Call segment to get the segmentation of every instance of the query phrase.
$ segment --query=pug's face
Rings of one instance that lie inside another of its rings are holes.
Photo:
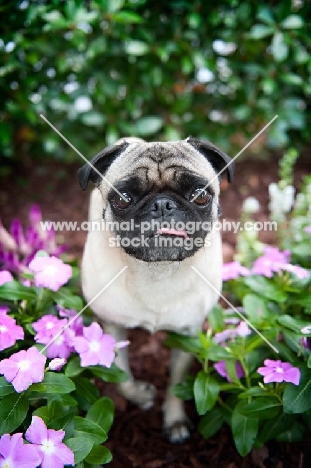
[[[181,261],[203,248],[205,239],[219,213],[219,174],[231,159],[208,141],[189,138],[181,141],[162,143],[147,143],[141,140],[129,139],[104,150],[91,161],[92,166],[87,164],[79,170],[78,176],[81,187],[85,190],[89,180],[93,181],[101,191],[103,202],[103,218],[106,224],[114,233],[117,244],[129,255],[146,262]],[[225,169],[229,182],[232,178],[233,166],[232,163]]]

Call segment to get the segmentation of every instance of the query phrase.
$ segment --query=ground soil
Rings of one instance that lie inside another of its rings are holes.
[[[102,392],[114,400],[116,408],[116,418],[107,443],[115,458],[109,465],[113,468],[207,468],[306,468],[311,466],[311,459],[308,444],[283,444],[272,442],[260,449],[254,450],[246,458],[241,458],[237,453],[228,427],[223,427],[221,431],[207,442],[195,430],[187,443],[178,446],[170,444],[163,438],[161,428],[161,409],[168,377],[168,362],[169,352],[163,344],[165,335],[162,331],[152,335],[140,329],[130,331],[130,359],[134,375],[138,378],[154,383],[159,391],[153,409],[143,411],[116,394],[114,384],[101,385]],[[0,185],[0,210],[2,223],[8,227],[14,217],[19,217],[26,226],[29,208],[34,203],[38,203],[42,210],[44,219],[55,221],[76,221],[80,223],[87,219],[88,194],[81,191],[76,180],[77,164],[67,166],[57,162],[35,163],[26,158],[4,178]],[[261,208],[255,219],[262,221],[268,219],[268,184],[277,180],[277,159],[272,157],[267,161],[257,161],[247,160],[237,163],[235,180],[233,186],[223,183],[221,201],[223,219],[238,221],[242,203],[247,196],[254,196],[261,202]],[[59,235],[59,241],[68,244],[68,254],[80,258],[87,233],[81,231],[65,232]],[[236,238],[231,231],[223,233],[225,261],[231,260],[234,253]],[[295,169],[295,183],[299,186],[303,175],[310,169],[306,163],[299,163]],[[194,424],[198,422],[193,403],[187,402],[187,411]],[[261,233],[261,240],[273,244],[276,240],[274,233]]]

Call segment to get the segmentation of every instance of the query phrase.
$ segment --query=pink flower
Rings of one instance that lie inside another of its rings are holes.
[[[75,350],[80,354],[81,362],[81,366],[85,367],[99,364],[108,367],[110,367],[115,357],[116,342],[112,336],[107,334],[103,334],[103,330],[98,323],[94,322],[88,327],[83,327],[83,336],[74,338],[74,344]]]
[[[308,278],[309,276],[309,274],[307,270],[303,268],[298,265],[287,264],[282,267],[282,269],[290,272],[297,276],[300,279]]]
[[[3,468],[35,468],[40,465],[41,459],[37,452],[37,449],[33,446],[29,444],[24,444],[21,433],[16,433],[11,436],[8,434],[4,434],[0,439],[0,466]]]
[[[305,278],[309,276],[308,271],[299,266],[288,263],[290,258],[290,252],[286,250],[282,252],[275,248],[266,246],[264,255],[260,257],[255,261],[252,269],[252,273],[256,275],[262,275],[271,278],[274,273],[279,273],[283,270],[289,271],[297,276],[301,279]]]
[[[47,315],[33,323],[33,327],[37,333],[35,336],[35,342],[47,345],[47,358],[63,358],[67,359],[74,350],[73,345],[73,340],[75,336],[74,331],[69,328],[66,328],[68,322],[67,319],[59,319],[52,315]]]
[[[10,282],[14,280],[13,276],[12,275],[9,271],[5,270],[1,270],[3,271],[0,271],[0,286],[8,282]]]
[[[297,368],[292,366],[290,363],[282,362],[279,360],[276,361],[267,359],[264,362],[265,367],[261,367],[257,369],[258,373],[264,376],[264,383],[279,382],[283,382],[283,381],[292,383],[295,385],[299,385],[300,377],[300,370]]]
[[[71,266],[66,264],[61,260],[53,256],[49,257],[39,257],[37,256],[30,262],[29,267],[35,273],[34,280],[36,286],[49,288],[54,291],[56,291],[67,282],[71,278],[72,274],[72,270]]]
[[[218,373],[218,374],[227,379],[228,382],[232,382],[228,374],[226,369],[226,365],[225,361],[222,361],[215,363],[213,366]],[[244,377],[244,372],[240,362],[238,361],[236,361],[236,374],[239,379],[242,377]]]
[[[236,333],[238,336],[245,337],[251,334],[252,331],[251,330],[248,325],[245,321],[241,321],[239,325],[236,328]]]
[[[62,369],[62,368],[66,363],[67,362],[66,359],[62,358],[54,358],[49,364],[48,368],[52,371],[58,371]]]
[[[16,341],[24,338],[24,331],[22,327],[16,324],[16,320],[2,312],[0,315],[0,351],[8,348],[14,345]]]
[[[39,417],[33,415],[31,424],[25,434],[25,438],[29,441],[36,450],[41,462],[41,468],[62,468],[66,465],[74,466],[74,454],[62,441],[65,435],[64,430],[59,430],[47,429],[47,428],[43,420]]]
[[[30,347],[27,351],[23,350],[13,354],[10,358],[0,361],[0,374],[3,374],[7,381],[12,383],[17,393],[25,391],[33,383],[43,382],[44,376],[44,372],[46,357],[38,351],[36,347]]]
[[[251,273],[250,272],[247,268],[243,267],[239,262],[235,261],[227,263],[226,262],[223,266],[223,270],[222,277],[223,281],[226,281],[236,279],[240,276],[247,276]]]
[[[59,330],[67,324],[67,320],[61,320],[53,314],[49,314],[42,317],[37,321],[32,324],[33,329],[37,332],[35,337],[36,341],[46,344],[48,340],[52,339]],[[46,341],[40,341],[44,339]]]
[[[70,327],[74,332],[76,336],[82,335],[83,333],[83,320],[76,310],[63,308],[60,306],[55,306],[58,310],[61,317],[65,317],[71,320],[68,320],[71,322]]]

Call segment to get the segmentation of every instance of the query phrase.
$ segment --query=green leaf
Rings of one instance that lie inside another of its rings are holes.
[[[72,294],[69,288],[63,287],[55,293],[53,293],[53,297],[56,303],[62,307],[64,308],[73,309],[77,311],[80,311],[83,307],[83,302],[81,298],[81,297],[73,295]]]
[[[288,54],[288,47],[284,40],[284,34],[281,32],[276,32],[273,37],[272,43],[271,46],[271,51],[273,56],[275,60],[279,62],[283,61],[287,58]]]
[[[223,330],[224,329],[223,310],[221,306],[217,305],[212,308],[208,315],[208,322],[209,326],[214,332],[218,332]]]
[[[270,398],[264,398],[260,397],[253,399],[249,402],[244,399],[237,404],[236,409],[239,413],[245,416],[252,418],[268,419],[273,418],[279,413],[282,407],[280,401],[276,397],[270,396]]]
[[[7,395],[15,392],[15,390],[12,384],[7,381],[4,377],[0,377],[0,397],[3,397]]]
[[[176,333],[170,333],[172,332],[168,333],[166,338],[164,342],[166,346],[170,347],[171,348],[178,348],[195,355],[200,353],[202,348],[201,347],[200,341],[198,338],[190,337],[184,335],[180,335]]]
[[[85,371],[85,368],[82,368],[80,365],[80,360],[79,356],[74,356],[74,357],[70,359],[65,368],[65,375],[70,378],[71,377],[75,377],[79,375]]]
[[[222,409],[218,407],[214,407],[211,411],[207,412],[201,419],[198,426],[198,429],[201,435],[206,439],[208,439],[218,432],[218,430],[222,427],[224,420]]]
[[[92,406],[88,411],[86,415],[86,418],[91,420],[99,426],[106,432],[108,433],[112,425],[114,418],[114,405],[111,399],[106,397],[102,397],[95,403]]]
[[[66,445],[73,451],[74,455],[75,466],[80,462],[85,459],[87,455],[91,452],[93,445],[93,443],[91,439],[86,437],[76,437],[69,439],[66,441]]]
[[[264,318],[268,318],[269,314],[267,307],[267,302],[260,297],[254,294],[247,294],[243,299],[242,303],[247,316],[251,323],[255,325],[262,322]]]
[[[258,24],[254,24],[256,25],[253,25],[248,35],[251,39],[255,39],[255,40],[264,38],[265,37],[272,35],[274,31],[274,28],[270,26],[266,25]]]
[[[300,367],[301,374],[300,378],[300,382],[298,386],[293,384],[288,383],[285,389],[283,396],[283,400],[284,412],[289,414],[296,413],[303,413],[311,408],[311,370],[304,365]]]
[[[88,456],[86,457],[85,461],[88,463],[92,465],[96,464],[100,464],[100,465],[109,463],[112,459],[112,455],[110,451],[105,447],[100,445],[94,445],[92,449]]]
[[[250,276],[243,279],[244,283],[252,290],[262,297],[270,299],[276,302],[284,302],[287,298],[286,293],[282,291],[279,287],[272,282],[272,281],[265,277],[256,275],[257,276]]]
[[[190,400],[194,398],[193,391],[194,380],[194,376],[193,376],[188,375],[184,381],[178,384],[177,384],[170,388],[170,393],[183,400]]]
[[[197,376],[194,383],[194,395],[196,407],[198,414],[202,415],[213,408],[217,400],[220,391],[220,387],[217,381],[212,377],[204,371],[200,371]]]
[[[48,424],[49,420],[49,414],[47,406],[43,406],[38,408],[32,413],[33,416],[37,416],[41,418],[42,418],[46,425]]]
[[[49,421],[48,426],[49,429],[60,430],[64,430],[66,434],[66,438],[70,438],[73,437],[74,433],[74,419],[75,413],[71,412],[64,415],[63,416]]]
[[[88,419],[79,416],[75,416],[74,420],[75,424],[75,432],[74,430],[75,437],[83,437],[91,439],[94,444],[101,444],[107,440],[107,434],[105,430],[101,428],[98,424]]]
[[[240,455],[243,457],[247,455],[250,452],[254,445],[258,431],[259,424],[259,420],[255,418],[252,418],[242,415],[235,409],[232,415],[231,422],[232,433],[236,447]]]
[[[279,317],[278,316],[277,322],[282,325],[282,326],[291,330],[301,335],[302,334],[301,329],[306,326],[310,324],[307,322],[300,320],[288,315],[283,315]]]
[[[304,435],[305,435],[305,426],[298,422],[300,421],[296,421],[285,431],[281,430],[281,432],[276,436],[276,440],[283,442],[293,442],[302,440]]]
[[[73,382],[67,377],[63,374],[59,374],[52,372],[46,372],[42,383],[45,387],[44,391],[42,392],[47,394],[52,393],[57,393],[64,394],[69,393],[75,390],[75,386]],[[35,384],[31,388],[32,391],[36,391]],[[41,389],[37,391],[43,391]]]
[[[140,16],[132,12],[126,11],[122,11],[118,12],[111,15],[111,20],[112,20],[118,23],[125,24],[134,24],[132,23],[138,24],[143,22],[143,18]]]
[[[302,17],[293,14],[293,15],[288,16],[281,24],[281,27],[284,29],[298,29],[303,27],[304,25],[304,23]]]
[[[88,379],[83,377],[79,377],[74,380],[76,388],[76,392],[79,396],[82,401],[87,402],[87,405],[84,405],[83,408],[88,410],[90,406],[88,406],[93,404],[98,400],[99,396],[99,391],[97,387]],[[81,405],[81,400],[80,403]]]
[[[101,379],[106,382],[115,383],[120,383],[124,382],[128,380],[128,374],[124,371],[117,367],[115,363],[113,363],[110,368],[104,367],[99,365],[95,366],[89,366],[88,368],[95,376],[100,378]]]
[[[20,282],[13,280],[15,281],[8,282],[0,286],[0,298],[14,301],[17,300],[31,300],[36,298],[36,292],[32,288],[24,286]]]
[[[232,356],[223,346],[219,345],[211,345],[207,348],[206,353],[206,358],[213,361],[220,361],[225,359],[232,358]]]
[[[151,135],[156,133],[160,130],[163,125],[163,120],[161,117],[155,116],[148,116],[140,119],[135,122],[134,125],[135,133],[140,136],[146,136]]]
[[[105,116],[101,113],[93,111],[91,111],[81,115],[81,119],[84,124],[89,126],[92,127],[97,127],[95,126],[102,127],[106,120]]]
[[[295,417],[282,413],[275,418],[271,420],[264,421],[259,432],[258,439],[262,445],[263,444],[270,440],[276,438],[282,431],[286,430],[292,426],[294,421],[295,421]]]
[[[149,50],[149,45],[146,43],[142,41],[136,40],[130,40],[125,43],[124,48],[126,53],[130,55],[139,56],[145,55]]]
[[[6,396],[1,400],[0,405],[0,436],[6,433],[10,433],[14,431],[21,425],[25,418],[26,418],[29,406],[28,398],[22,394],[15,393]]]
[[[264,388],[257,386],[259,387],[253,387],[243,392],[238,395],[238,398],[241,399],[259,396],[262,397],[271,397],[271,393]]]

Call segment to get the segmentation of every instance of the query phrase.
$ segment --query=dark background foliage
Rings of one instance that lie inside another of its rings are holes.
[[[70,160],[78,157],[40,117],[41,112],[88,158],[121,136],[136,135],[148,139],[181,139],[189,135],[211,139],[232,156],[275,115],[280,115],[258,145],[251,148],[253,152],[262,152],[263,148],[283,148],[293,144],[302,149],[310,142],[311,66],[311,2],[300,0],[264,1],[242,0],[201,1],[197,0],[29,0],[5,2],[0,3],[1,22],[0,59],[0,90],[1,154],[7,161],[25,156],[52,156],[61,159]]]

